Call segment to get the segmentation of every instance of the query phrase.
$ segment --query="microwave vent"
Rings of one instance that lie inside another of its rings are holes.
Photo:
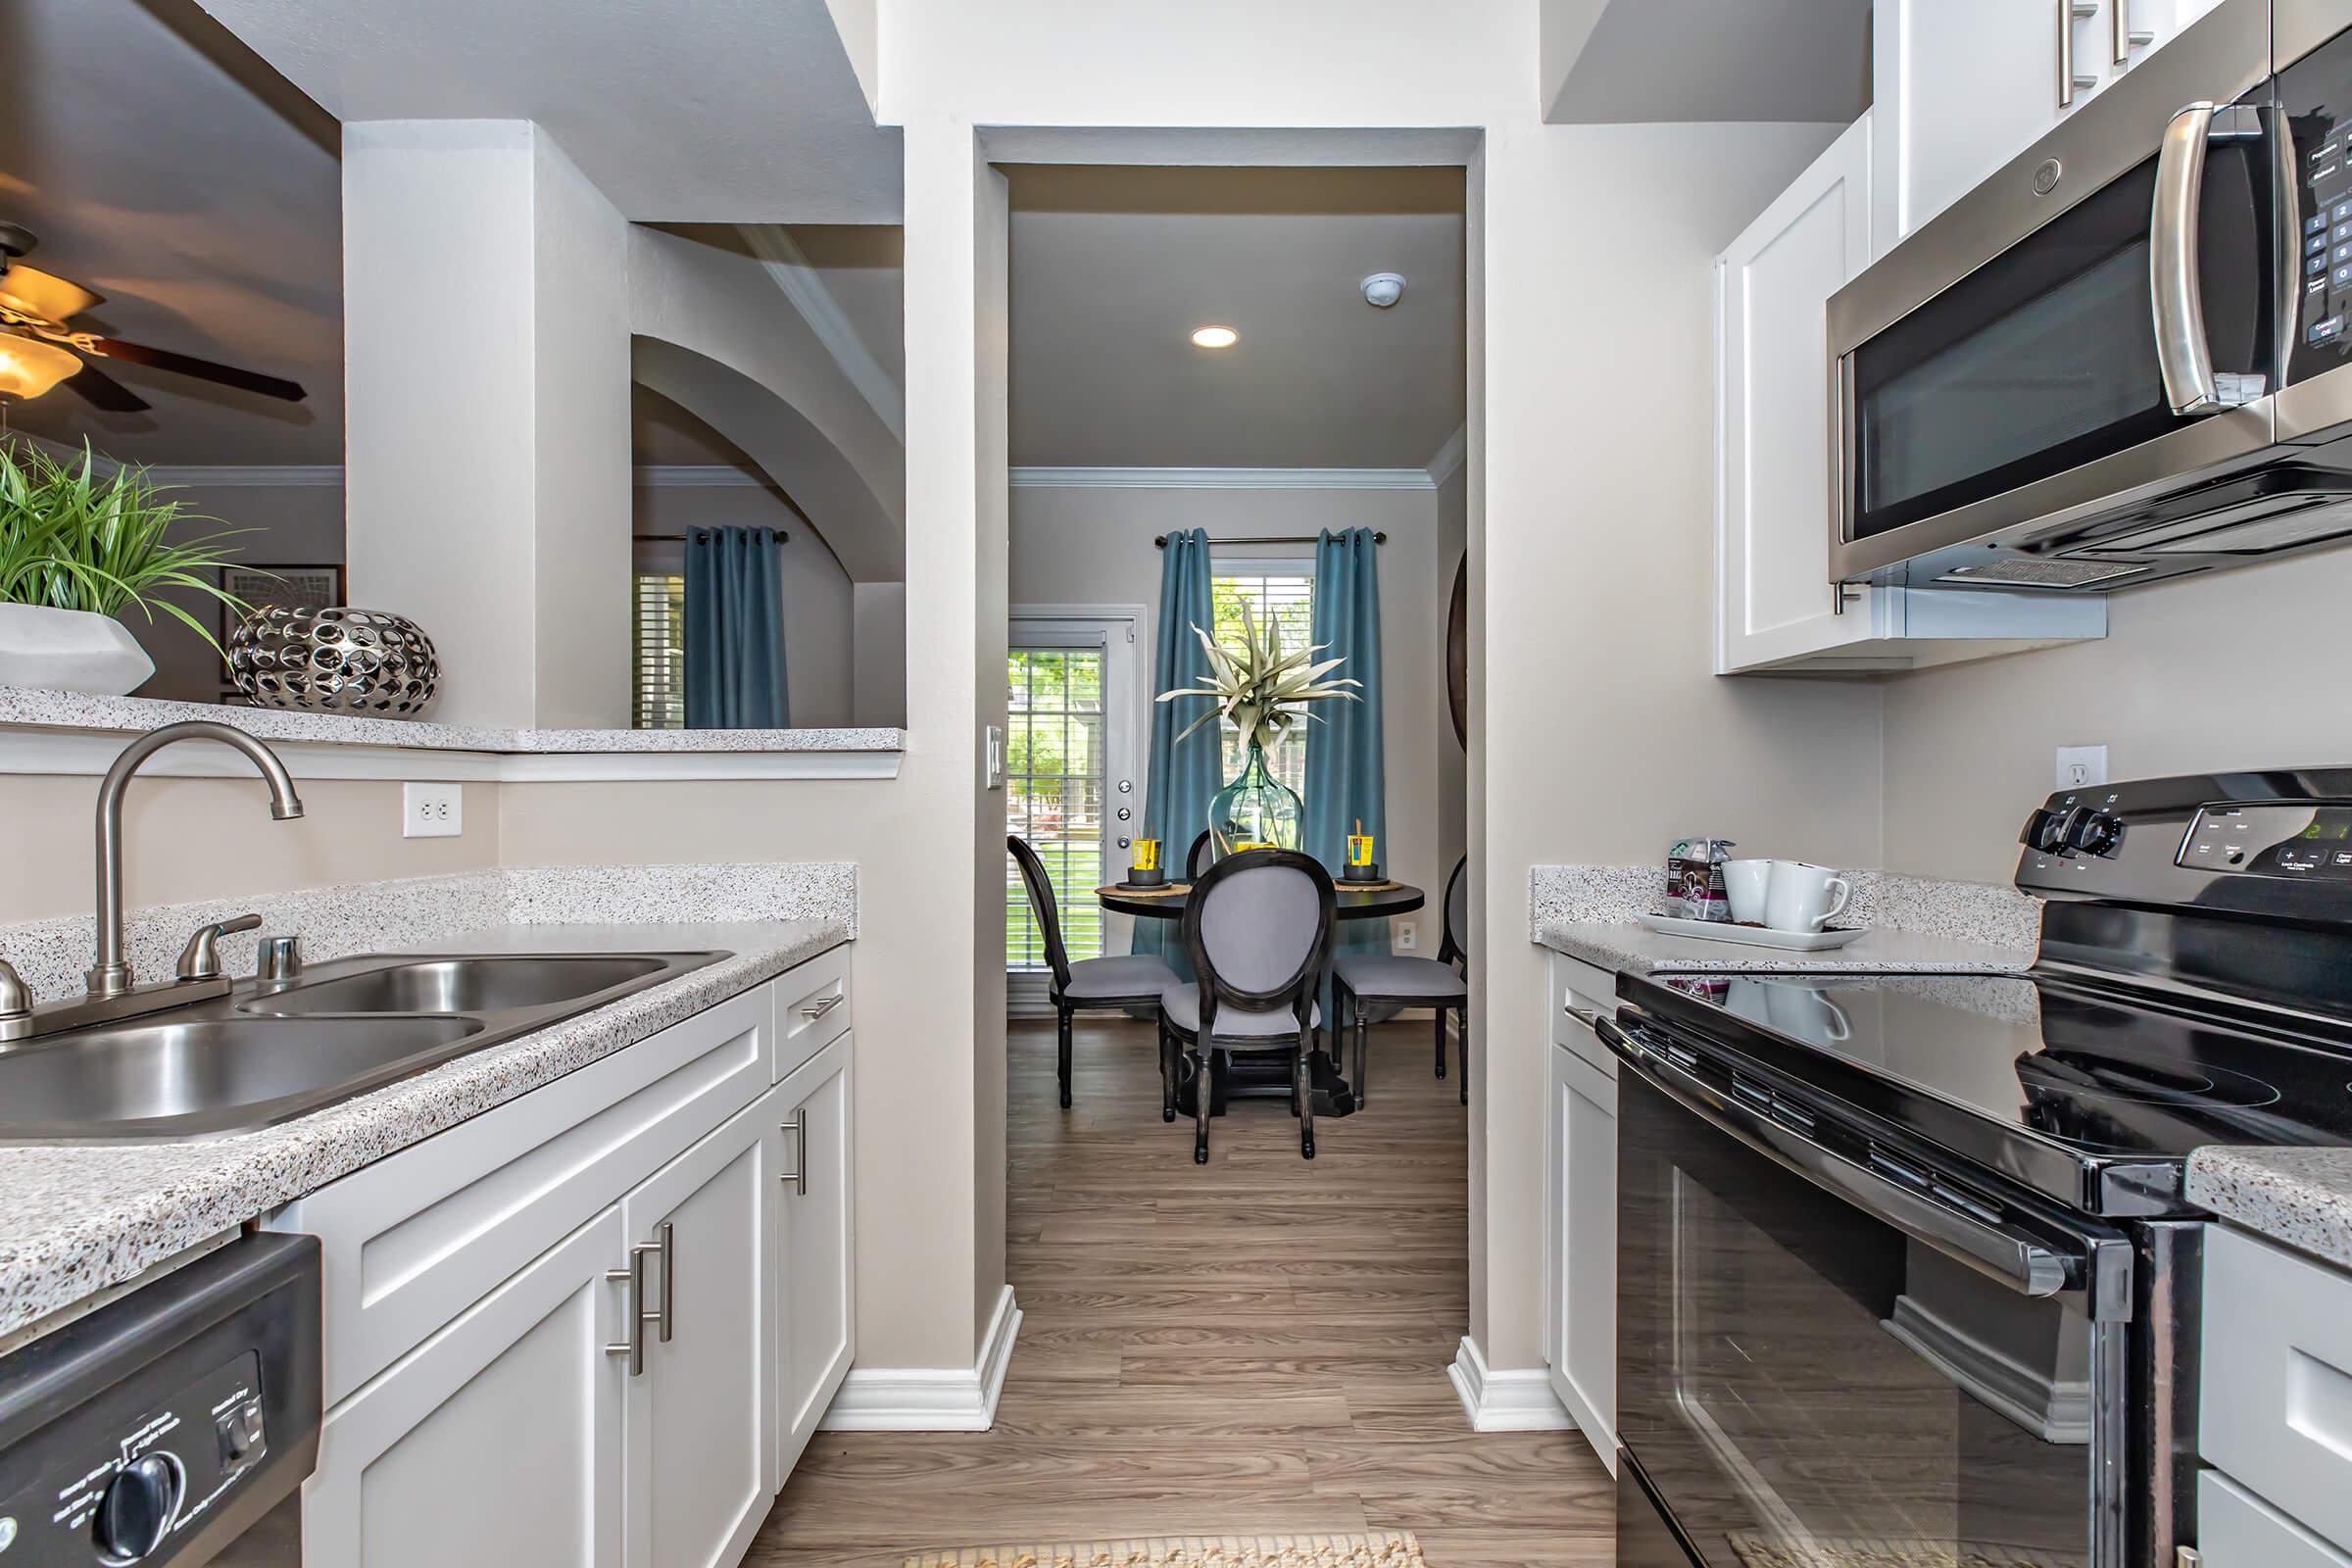
[[[2052,589],[2078,589],[2149,570],[2147,566],[2135,564],[2057,559],[2010,559],[1978,565],[1961,565],[1944,572],[1935,580],[1973,586],[2011,586]]]
[[[2223,510],[2198,518],[2180,519],[2133,534],[2102,540],[2084,551],[2150,555],[2263,554],[2314,544],[2352,532],[2352,511],[2344,504],[2352,498],[2334,491],[2266,499],[2261,503]]]

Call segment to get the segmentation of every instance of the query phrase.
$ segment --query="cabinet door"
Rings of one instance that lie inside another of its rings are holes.
[[[1615,1471],[1616,1084],[1576,1052],[1556,1046],[1549,1048],[1545,1141],[1547,1166],[1545,1333],[1552,1387],[1606,1466]],[[1606,1050],[1594,1039],[1588,1049]]]
[[[1718,672],[1728,672],[1796,658],[1883,633],[1876,623],[1893,590],[1865,589],[1838,614],[1828,579],[1830,376],[1825,304],[1869,260],[1869,164],[1873,117],[1866,114],[1814,162],[1731,246],[1719,261]]]
[[[773,1135],[780,1144],[775,1261],[777,1301],[778,1439],[773,1490],[780,1490],[848,1372],[854,1353],[853,1161],[852,1131],[854,1035],[844,1034],[789,1076],[780,1088]]]
[[[1879,0],[1874,9],[1874,108],[1883,122],[1877,158],[1875,254],[1884,254],[2037,139],[2113,75],[2111,0]],[[2075,81],[2071,104],[2061,102],[2060,26],[2068,28]]]
[[[319,1568],[620,1568],[622,1557],[624,1364],[605,1349],[623,1333],[624,1291],[606,1276],[625,1255],[620,1213],[609,1207],[332,1410],[323,1426],[318,1467],[304,1487],[302,1561]]]
[[[734,1568],[772,1502],[775,1299],[770,1286],[776,1178],[774,1106],[781,1088],[772,1088],[747,1109],[678,1156],[624,1198],[620,1211],[631,1246],[657,1249],[643,1255],[648,1308],[660,1308],[665,1323],[647,1322],[643,1372],[626,1380],[626,1568]]]

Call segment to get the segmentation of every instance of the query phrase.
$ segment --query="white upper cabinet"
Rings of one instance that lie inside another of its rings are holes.
[[[1829,581],[1831,374],[1826,315],[1828,298],[1867,266],[1872,256],[1874,108],[1846,130],[1735,240],[1718,262],[1717,672],[1895,670],[2105,633],[2105,606],[2098,600],[1848,586],[1841,602]]]
[[[1874,106],[1880,128],[1873,177],[1874,255],[1882,254],[1946,208],[2221,0],[1877,0],[1874,9]]]

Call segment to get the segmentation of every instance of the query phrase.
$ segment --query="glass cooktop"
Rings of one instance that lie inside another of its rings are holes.
[[[1763,1065],[1997,1169],[2075,1206],[2116,1211],[2098,1193],[2120,1183],[2139,1195],[2125,1206],[2154,1212],[2177,1205],[2180,1163],[2197,1147],[2215,1144],[2352,1145],[2352,1036],[2289,1034],[2235,1015],[2193,1013],[2054,979],[1942,975],[1655,975],[1627,990],[1628,999],[1666,1021],[1679,1017]]]

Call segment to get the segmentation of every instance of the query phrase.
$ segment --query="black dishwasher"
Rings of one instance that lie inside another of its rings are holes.
[[[319,1247],[313,1237],[255,1233],[238,1239],[0,1358],[0,1560],[11,1567],[152,1564],[290,1568],[299,1562],[299,1488],[317,1461],[321,1410]]]

